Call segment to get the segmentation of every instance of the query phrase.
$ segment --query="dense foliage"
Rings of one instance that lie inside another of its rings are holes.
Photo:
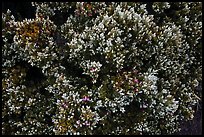
[[[71,134],[133,134],[137,135],[144,134],[172,134],[180,129],[179,125],[180,121],[193,119],[194,113],[194,107],[199,100],[199,95],[194,91],[202,79],[202,2],[155,2],[151,3],[115,2],[66,2],[62,3],[56,2],[33,2],[32,6],[36,8],[35,18],[17,20],[9,9],[4,13],[2,13],[2,37],[3,41],[2,52],[2,134],[21,134],[25,135],[30,134]]]

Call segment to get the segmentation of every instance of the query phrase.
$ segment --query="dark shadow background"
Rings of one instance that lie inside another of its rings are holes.
[[[35,12],[36,8],[31,5],[31,2],[22,2],[18,1],[14,2],[8,2],[4,1],[4,3],[2,0],[2,12],[5,13],[9,8],[9,11],[10,9],[12,16],[13,14],[16,19],[16,21],[20,21],[26,18],[31,19],[31,18],[35,18]]]

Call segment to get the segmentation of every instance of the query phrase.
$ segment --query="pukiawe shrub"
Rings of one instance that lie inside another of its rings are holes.
[[[14,17],[9,9],[2,16],[2,37],[3,41],[2,52],[2,134],[27,135],[39,134],[72,135],[124,134],[122,135],[133,134],[137,135],[146,134],[171,134],[180,130],[180,121],[193,119],[196,105],[201,98],[195,91],[202,78],[202,2],[155,2],[151,3],[133,2],[32,2],[32,6],[36,8],[35,18],[19,20]]]

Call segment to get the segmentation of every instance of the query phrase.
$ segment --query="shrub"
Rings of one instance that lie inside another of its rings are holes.
[[[2,54],[2,134],[71,134],[133,134],[137,135],[144,134],[171,134],[180,130],[179,123],[184,120],[193,120],[194,108],[196,104],[200,99],[195,90],[202,78],[202,7],[201,2],[181,2],[177,3],[169,2],[138,3],[126,2],[33,2],[32,4],[36,9],[35,18],[30,19],[16,20],[9,9],[2,16],[2,37],[3,41]]]

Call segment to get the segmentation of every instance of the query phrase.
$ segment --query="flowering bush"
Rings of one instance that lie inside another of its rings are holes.
[[[99,134],[133,134],[137,135],[146,134],[171,134],[180,130],[179,123],[184,120],[193,120],[194,108],[200,99],[195,90],[202,78],[202,7],[201,2],[182,2],[178,3],[168,2],[139,3],[127,2],[33,2],[32,4],[36,9],[35,18],[17,21],[10,10],[2,14],[2,37],[3,41],[2,54],[2,134],[54,134],[59,135],[88,134],[92,135]],[[57,20],[58,16],[63,16],[63,20]]]

